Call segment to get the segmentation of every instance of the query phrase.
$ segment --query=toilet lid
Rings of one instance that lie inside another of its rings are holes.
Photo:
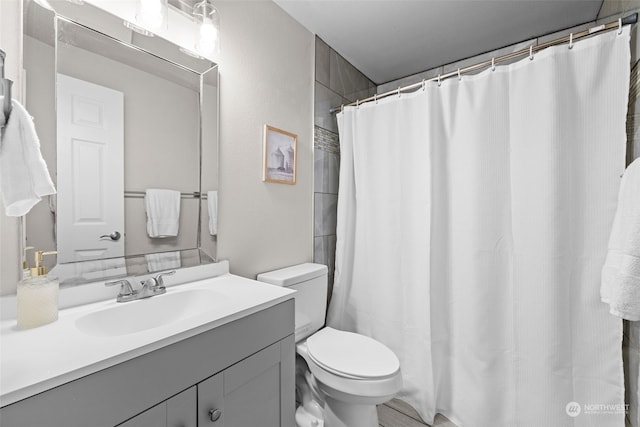
[[[348,377],[365,378],[377,378],[390,376],[396,373],[400,367],[399,360],[391,350],[380,342],[366,336],[350,332],[336,330],[327,326],[311,336],[307,340],[308,352],[313,361],[327,370],[336,374]]]

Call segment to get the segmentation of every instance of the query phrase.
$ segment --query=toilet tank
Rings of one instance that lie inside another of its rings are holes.
[[[295,337],[296,343],[308,337],[323,327],[325,322],[328,285],[328,269],[325,265],[310,263],[305,263],[269,272],[259,274],[256,280],[275,285],[288,287],[297,291],[294,295],[295,303]]]

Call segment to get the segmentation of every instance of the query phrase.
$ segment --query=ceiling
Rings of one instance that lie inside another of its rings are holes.
[[[381,84],[519,42],[595,20],[603,4],[603,0],[273,0],[296,20],[319,37],[377,84]]]

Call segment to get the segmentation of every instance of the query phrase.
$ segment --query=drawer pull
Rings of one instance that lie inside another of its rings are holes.
[[[210,420],[213,422],[215,422],[219,420],[222,414],[222,411],[219,409],[211,409],[209,412]]]

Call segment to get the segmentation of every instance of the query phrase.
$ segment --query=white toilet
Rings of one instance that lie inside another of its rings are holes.
[[[276,285],[290,287],[296,290],[295,299],[295,335],[297,356],[296,367],[296,394],[300,405],[296,411],[296,422],[298,427],[378,427],[376,406],[393,398],[402,386],[402,381],[399,360],[389,348],[369,337],[324,326],[325,321],[328,281],[328,267],[318,264],[306,263],[258,275],[257,280]]]

